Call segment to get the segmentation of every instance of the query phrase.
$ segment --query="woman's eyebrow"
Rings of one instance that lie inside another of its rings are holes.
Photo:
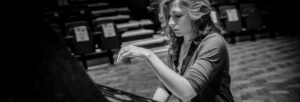
[[[172,11],[168,14],[171,15],[182,15],[184,13],[181,11]]]
[[[182,12],[183,11],[177,10],[171,10],[169,14],[181,14]]]

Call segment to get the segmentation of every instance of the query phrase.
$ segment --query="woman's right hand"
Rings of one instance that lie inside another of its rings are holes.
[[[128,62],[129,59],[135,57],[142,57],[146,56],[147,53],[151,51],[150,50],[140,47],[138,47],[133,45],[130,45],[126,46],[122,48],[121,49],[118,54],[117,61],[117,63],[126,62],[124,63]]]

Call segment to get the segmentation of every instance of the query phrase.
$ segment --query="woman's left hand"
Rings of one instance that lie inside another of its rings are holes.
[[[140,57],[144,57],[150,50],[143,48],[132,45],[128,45],[128,46],[121,48],[121,49],[118,54],[117,60],[117,64],[118,63],[125,61],[123,60],[127,58]]]

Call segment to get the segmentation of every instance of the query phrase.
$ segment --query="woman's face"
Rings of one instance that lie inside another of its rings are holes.
[[[175,35],[179,37],[180,36],[182,36],[188,34],[192,34],[193,32],[191,24],[191,20],[192,20],[190,16],[188,14],[186,10],[185,12],[183,8],[182,10],[182,5],[180,4],[180,0],[174,0],[170,5],[169,15],[170,15],[169,19],[168,24],[172,29],[175,33]]]

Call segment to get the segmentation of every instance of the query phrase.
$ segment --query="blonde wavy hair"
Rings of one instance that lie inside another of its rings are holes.
[[[201,40],[202,39],[209,34],[213,32],[218,32],[216,33],[221,34],[222,28],[219,26],[213,23],[212,19],[210,15],[211,10],[210,3],[208,0],[179,0],[180,4],[183,10],[188,12],[188,15],[192,18],[191,22],[192,26],[192,28],[195,34],[191,40],[194,42],[199,44]],[[180,56],[175,52],[179,52],[180,46],[183,40],[184,39],[180,37],[176,37],[174,33],[168,24],[169,18],[170,17],[169,12],[170,5],[174,0],[162,0],[160,1],[159,12],[159,20],[161,23],[162,33],[169,37],[170,39],[170,45],[169,53],[172,57],[171,60],[175,60]]]

